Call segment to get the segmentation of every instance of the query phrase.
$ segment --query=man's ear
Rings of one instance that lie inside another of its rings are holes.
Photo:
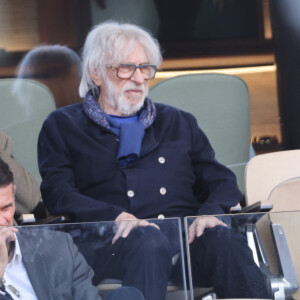
[[[95,71],[93,71],[89,70],[89,73],[92,79],[97,86],[101,86],[102,83],[102,79],[98,76],[100,75],[97,75]]]

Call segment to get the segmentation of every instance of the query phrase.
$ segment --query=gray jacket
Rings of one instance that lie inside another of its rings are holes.
[[[29,227],[24,229],[19,229],[17,235],[22,255],[22,259],[34,290],[38,299],[45,300],[101,300],[98,290],[92,283],[93,272],[86,262],[84,258],[78,250],[70,235],[63,232],[47,230],[41,230]],[[8,299],[4,296],[0,295],[0,299]]]

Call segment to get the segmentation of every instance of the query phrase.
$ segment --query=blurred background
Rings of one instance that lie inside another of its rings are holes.
[[[297,45],[300,38],[299,5],[296,0],[286,0],[284,10],[280,5],[280,1],[272,0],[159,0],[0,0],[0,78],[12,78],[16,76],[17,66],[28,51],[42,44],[58,44],[67,46],[80,54],[86,35],[92,26],[108,19],[134,23],[142,26],[150,31],[159,41],[162,47],[164,61],[155,79],[151,81],[151,85],[162,79],[181,74],[197,72],[221,72],[240,76],[248,85],[250,96],[251,130],[251,140],[257,152],[268,152],[283,149],[300,148],[300,127],[298,115],[300,96],[297,85],[297,71],[299,64]],[[294,14],[295,23],[292,28],[287,27],[285,13],[292,19]],[[285,51],[293,48],[293,52]]]

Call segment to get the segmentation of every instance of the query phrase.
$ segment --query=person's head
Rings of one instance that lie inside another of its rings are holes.
[[[98,90],[100,89],[99,103],[105,112],[120,115],[131,115],[138,111],[142,106],[148,91],[148,82],[155,74],[155,69],[160,66],[162,59],[159,44],[148,32],[138,26],[126,23],[122,24],[116,22],[109,21],[100,24],[94,27],[87,36],[83,51],[83,73],[79,90],[81,97],[85,97],[88,91],[92,90],[95,96],[99,97]],[[133,65],[141,67],[136,69]]]
[[[80,80],[82,74],[81,69],[81,60],[78,54],[68,47],[60,45],[42,45],[36,47],[28,52],[26,54],[23,58],[18,67],[16,77],[21,79],[26,78],[41,82],[49,88],[55,98],[56,106],[59,107],[74,103],[77,103],[81,101],[78,91]],[[16,84],[14,89],[22,94],[22,80],[16,82]]]
[[[1,157],[0,158],[0,226],[12,226],[14,221],[15,205],[15,201],[14,197],[15,193],[15,188],[13,180],[13,175],[7,163],[3,161]]]

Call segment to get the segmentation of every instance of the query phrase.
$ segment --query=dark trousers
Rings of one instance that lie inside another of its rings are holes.
[[[99,283],[102,279],[109,278],[114,278],[121,279],[123,286],[131,286],[140,290],[143,294],[146,300],[165,300],[167,289],[168,279],[170,274],[172,262],[172,250],[166,236],[159,230],[153,227],[150,226],[146,227],[138,227],[132,230],[130,234],[127,238],[119,238],[114,245],[109,244],[101,248],[98,258],[93,267],[95,271],[94,284]]]
[[[172,256],[180,251],[179,245],[169,243],[178,237],[170,237],[154,227],[136,227],[127,238],[119,238],[112,246],[111,238],[94,253],[94,261],[90,263],[95,271],[94,284],[98,284],[102,279],[113,278],[121,279],[123,286],[131,286],[141,290],[146,300],[165,300],[168,281],[178,281],[178,284],[182,284],[181,267],[174,273],[176,266],[172,266]],[[251,250],[248,246],[245,237],[233,229],[219,226],[206,230],[204,234],[190,245],[190,250],[192,261],[193,286],[212,287],[219,298],[269,298],[266,282],[262,273],[254,262]]]
[[[261,271],[254,262],[252,252],[247,243],[246,238],[236,231],[222,226],[217,226],[214,228],[206,230],[204,234],[193,242],[190,248],[191,254],[191,261],[194,286],[210,287],[213,286],[218,298],[269,298],[269,294],[266,281]]]
[[[123,287],[116,289],[109,294],[105,299],[106,300],[145,300],[145,299],[142,293],[138,290],[132,287]]]

